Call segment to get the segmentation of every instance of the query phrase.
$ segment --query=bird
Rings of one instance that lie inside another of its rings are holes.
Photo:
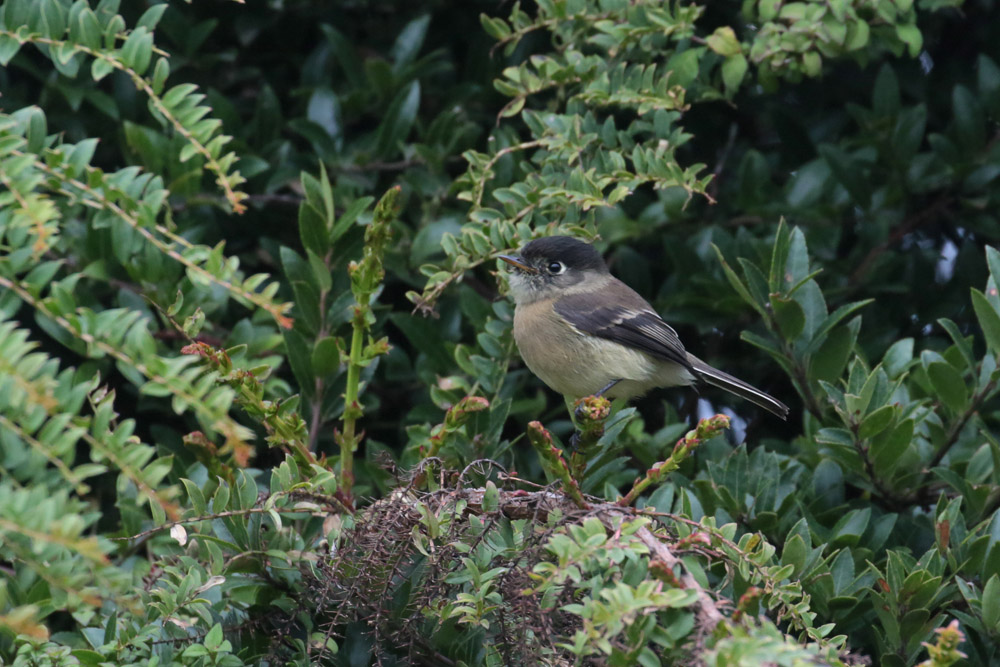
[[[548,236],[528,242],[517,255],[500,254],[496,257],[509,265],[508,290],[515,304],[513,330],[516,345],[527,367],[551,389],[572,399],[593,395],[629,399],[641,396],[653,389],[707,383],[745,399],[785,420],[790,409],[777,399],[747,383],[712,366],[686,351],[679,337],[644,298],[612,274],[599,252],[590,244],[570,236]]]

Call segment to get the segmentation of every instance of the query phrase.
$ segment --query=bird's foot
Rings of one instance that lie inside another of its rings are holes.
[[[578,450],[581,436],[580,431],[575,430],[569,440],[568,445],[569,450],[574,452]]]

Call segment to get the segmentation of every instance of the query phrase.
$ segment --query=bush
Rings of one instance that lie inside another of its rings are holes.
[[[0,661],[16,664],[777,664],[988,665],[1000,658],[1000,457],[997,356],[1000,352],[1000,192],[998,27],[990,2],[855,0],[705,6],[607,0],[541,0],[533,5],[284,2],[265,6],[5,0],[0,6],[0,535]],[[617,274],[650,299],[697,355],[764,388],[793,407],[787,424],[711,391],[665,390],[629,406],[586,398],[578,420],[519,363],[497,254],[553,232],[595,240]]]

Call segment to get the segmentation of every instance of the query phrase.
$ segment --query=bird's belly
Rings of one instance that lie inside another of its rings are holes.
[[[532,319],[532,326],[526,328],[524,307],[519,307],[515,315],[514,335],[521,355],[529,369],[554,391],[575,398],[593,394],[603,389],[614,380],[622,380],[605,394],[611,398],[623,397],[628,398],[644,394],[655,387],[688,384],[694,379],[679,365],[657,360],[645,353],[602,338],[583,335],[551,314],[551,309],[528,314]],[[545,318],[547,326],[539,326],[538,318]]]

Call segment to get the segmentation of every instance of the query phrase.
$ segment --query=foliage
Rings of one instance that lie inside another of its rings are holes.
[[[454,3],[121,3],[117,0],[3,0],[0,14],[0,662],[15,664],[575,664],[988,665],[1000,658],[1000,251],[999,35],[991,0],[962,6],[955,0],[746,1],[740,6],[613,0],[540,0],[534,4]],[[518,362],[503,274],[491,271],[496,254],[553,232],[596,240],[617,274],[649,298],[696,353],[793,405],[789,423],[679,388],[626,406],[585,398],[572,417]]]

